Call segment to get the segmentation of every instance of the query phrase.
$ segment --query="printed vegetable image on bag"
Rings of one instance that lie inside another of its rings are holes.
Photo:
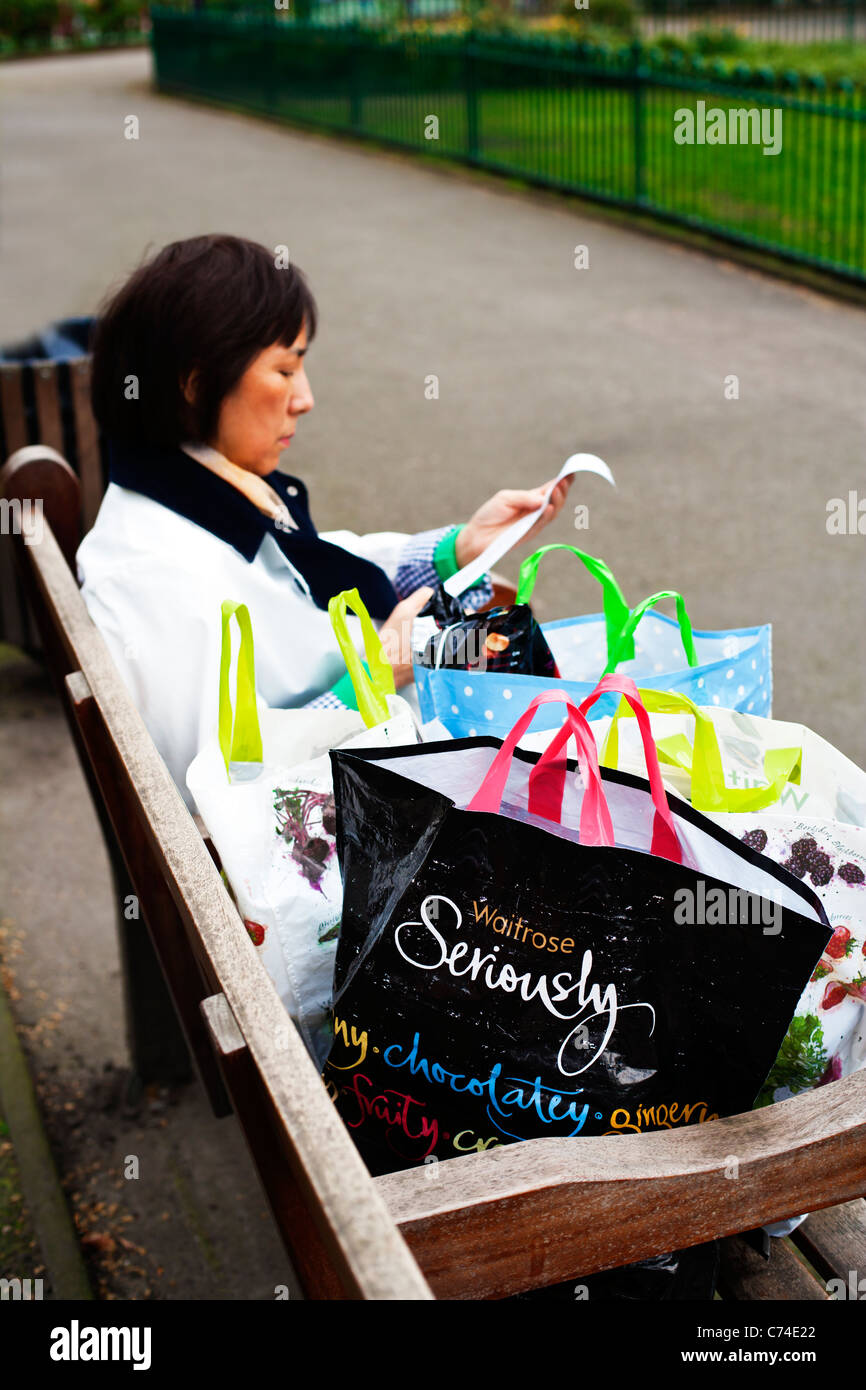
[[[338,1109],[373,1173],[534,1137],[631,1133],[704,1121],[750,1109],[778,1051],[800,995],[831,935],[815,891],[681,802],[668,807],[646,716],[632,681],[609,675],[585,704],[607,693],[627,694],[644,736],[649,780],[598,768],[595,743],[583,711],[566,701],[566,721],[542,756],[516,748],[538,707],[564,699],[560,689],[539,694],[505,739],[458,740],[394,750],[335,750],[332,754],[344,906],[335,977],[335,1040],[324,1073]],[[712,890],[751,902],[746,922],[735,913],[721,929],[683,921],[679,909],[683,892],[697,905]],[[575,737],[584,790],[565,761],[565,743]]]
[[[320,1066],[331,1044],[330,1009],[334,962],[342,911],[342,884],[335,849],[336,820],[329,753],[331,747],[415,742],[418,733],[410,708],[394,691],[393,673],[357,589],[332,598],[328,610],[358,698],[359,711],[257,709],[251,621],[245,605],[223,603],[219,736],[201,750],[187,772],[187,781],[216,848],[251,939],[314,1059]],[[346,608],[354,609],[361,622],[370,674],[368,678],[346,627]],[[235,718],[229,695],[232,615],[240,627]]]

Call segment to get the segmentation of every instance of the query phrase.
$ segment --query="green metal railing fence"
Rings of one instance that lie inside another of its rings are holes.
[[[823,80],[738,68],[725,77],[718,65],[694,61],[659,67],[639,44],[608,54],[583,43],[457,35],[397,35],[354,28],[337,29],[244,16],[215,16],[158,10],[152,11],[155,66],[159,89],[199,97],[292,122],[350,132],[634,209],[866,283],[866,102],[863,89],[846,80],[828,87]]]

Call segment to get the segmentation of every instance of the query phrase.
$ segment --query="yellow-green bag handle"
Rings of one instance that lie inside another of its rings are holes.
[[[227,599],[221,606],[221,641],[218,724],[219,745],[230,781],[232,766],[263,763],[263,750],[255,687],[254,643],[248,605]],[[368,727],[386,720],[390,714],[386,696],[396,692],[393,672],[381,642],[356,588],[336,596],[329,601],[329,615],[357,697],[359,712]],[[361,621],[370,676],[366,671],[348,633],[345,614],[350,607]],[[231,656],[231,617],[236,619],[240,634],[237,670],[236,707],[233,712],[229,687]]]
[[[219,690],[218,734],[220,747],[228,776],[231,781],[230,765],[239,763],[254,764],[263,762],[262,742],[256,701],[255,682],[254,647],[249,611],[245,604],[227,600],[221,606],[221,646]],[[234,721],[229,689],[229,677],[231,658],[231,616],[235,616],[240,633],[240,643],[237,668],[236,711]]]
[[[764,769],[768,784],[765,788],[732,788],[725,785],[723,766],[714,724],[707,714],[684,694],[640,688],[639,695],[649,713],[687,713],[695,718],[694,746],[690,745],[684,733],[656,741],[660,763],[678,767],[691,778],[691,803],[698,811],[741,813],[763,809],[777,802],[788,781],[799,786],[801,772],[802,748],[769,749],[764,758]],[[634,713],[624,699],[612,719],[599,764],[616,769],[618,762],[618,720]]]
[[[387,695],[396,693],[393,670],[357,588],[337,594],[329,600],[328,610],[334,632],[352,682],[361,716],[368,728],[383,722],[390,717]],[[348,608],[360,619],[369,671],[368,675],[348,631],[346,617]]]

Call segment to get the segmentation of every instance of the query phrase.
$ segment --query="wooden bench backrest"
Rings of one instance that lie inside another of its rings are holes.
[[[61,363],[48,360],[31,364],[0,363],[0,413],[5,459],[27,445],[45,445],[69,460],[79,480],[78,532],[81,537],[94,523],[105,489],[98,427],[93,416],[90,401],[91,357],[84,356]],[[39,635],[29,616],[16,577],[10,537],[0,534],[0,639],[32,651],[39,650]],[[62,395],[68,402],[67,412],[62,409]]]
[[[409,1298],[496,1297],[570,1278],[856,1198],[866,1192],[866,1072],[757,1112],[667,1133],[595,1138],[533,1140],[371,1180],[287,1016],[197,830],[109,656],[51,529],[48,510],[41,543],[16,545],[22,572],[49,652],[61,666],[70,716],[93,767],[133,875],[183,1021],[205,1083],[209,1066],[194,1011],[200,997],[209,1037],[286,1243],[308,1295],[321,1297]],[[0,473],[0,495],[33,496],[35,469],[59,466],[52,459],[30,457]]]

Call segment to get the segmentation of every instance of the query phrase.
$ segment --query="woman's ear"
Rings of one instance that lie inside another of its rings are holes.
[[[188,405],[195,406],[199,375],[199,368],[194,368],[185,379],[182,378],[180,384],[184,398]]]

